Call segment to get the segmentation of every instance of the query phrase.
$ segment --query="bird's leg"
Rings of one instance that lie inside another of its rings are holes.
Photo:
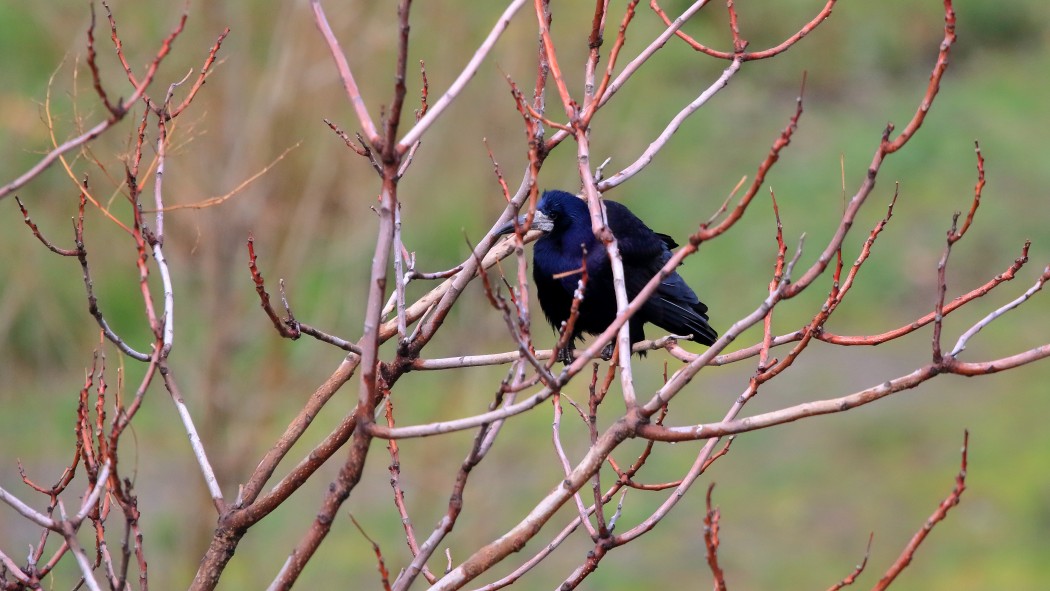
[[[612,359],[615,347],[616,341],[611,341],[604,346],[600,353],[600,356],[603,361],[608,361]]]

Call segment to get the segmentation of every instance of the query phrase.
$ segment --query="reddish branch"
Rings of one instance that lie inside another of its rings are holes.
[[[635,14],[635,10],[639,0],[631,0],[627,6],[614,43],[608,55],[606,68],[598,87],[585,97],[585,108],[580,118],[583,125],[587,126],[602,103],[602,99],[606,95],[619,54],[626,40],[627,29]],[[600,40],[594,40],[592,44],[592,54],[587,66],[592,69],[588,76],[589,80],[593,79],[593,67],[597,65]],[[596,28],[592,34],[592,38],[602,33]],[[604,18],[604,10],[601,17]],[[589,83],[593,88],[593,82]]]
[[[817,260],[795,283],[784,295],[788,298],[797,295],[825,270],[832,256],[836,254],[860,209],[874,188],[878,173],[886,157],[894,153],[905,145],[922,123],[939,89],[940,81],[946,70],[951,47],[955,40],[955,14],[950,0],[945,0],[945,17],[944,36],[936,62],[932,71],[929,85],[912,119],[895,140],[889,140],[894,128],[893,124],[887,125],[866,176],[860,187],[849,202],[835,234]]]
[[[977,159],[976,167],[978,177],[974,189],[974,197],[971,203],[970,209],[961,228],[950,238],[953,242],[959,240],[970,227],[980,203],[985,181],[984,158],[980,149],[979,143],[975,141],[975,152]]]
[[[861,562],[857,564],[853,571],[833,586],[829,587],[828,591],[837,591],[845,587],[853,584],[866,567],[868,561],[870,556],[870,552],[874,534],[870,534],[864,556]]]
[[[257,265],[257,256],[254,250],[254,236],[249,235],[247,243],[249,255],[249,270],[260,299],[260,305],[270,319],[278,333],[283,337],[296,340],[304,333],[318,340],[335,346],[352,353],[359,353],[360,349],[355,345],[343,339],[327,333],[297,320],[291,310],[285,293],[284,280],[280,281],[281,300],[285,311],[285,318],[280,318],[272,305],[270,296],[265,287],[265,281]]]
[[[833,286],[826,301],[807,327],[802,329],[799,341],[780,361],[768,362],[768,352],[773,342],[771,327],[771,314],[767,316],[758,370],[754,380],[753,388],[749,392],[753,393],[758,386],[772,379],[787,369],[810,343],[812,338],[819,334],[830,316],[837,308],[851,287],[858,271],[869,255],[872,245],[892,215],[892,209],[897,197],[896,192],[886,215],[873,229],[866,240],[857,259],[845,281],[841,283],[842,258],[840,249],[837,258],[838,262],[833,279]],[[777,277],[781,271],[779,267],[784,256],[784,247],[780,232],[779,214],[777,214],[779,251],[778,260],[778,268],[773,277]]]
[[[32,221],[26,208],[18,196],[14,197],[23,216],[25,224],[28,226],[36,238],[46,247],[53,252],[61,256],[78,256],[79,252],[78,248],[70,249],[64,249],[56,246],[43,236],[37,225]],[[75,230],[79,236],[82,232],[85,200],[81,198],[78,221],[75,224]]]
[[[96,353],[79,394],[75,420],[76,456],[55,485],[47,489],[33,483],[20,465],[23,481],[31,488],[49,497],[49,504],[45,513],[38,512],[0,488],[0,497],[28,519],[44,528],[39,545],[31,551],[28,566],[23,569],[5,556],[0,557],[9,571],[15,574],[15,578],[36,588],[37,582],[48,575],[66,553],[71,553],[80,569],[85,586],[90,589],[101,589],[95,578],[95,570],[101,568],[112,588],[124,588],[133,547],[136,558],[141,588],[147,588],[147,569],[136,498],[132,492],[131,480],[120,476],[114,441],[119,421],[113,421],[107,431],[106,418],[108,384],[105,377],[105,357]],[[109,552],[106,522],[115,503],[125,516],[120,561]],[[75,514],[69,516],[60,497],[75,479],[77,464],[83,464],[87,486]],[[77,539],[77,532],[84,523],[89,523],[95,534],[95,557],[92,561]],[[66,540],[44,565],[38,567],[50,530],[59,534]],[[114,405],[120,415],[126,412],[118,396]]]
[[[768,293],[773,294],[782,281],[784,276],[787,247],[783,237],[783,227],[774,193],[771,188],[770,193],[776,224],[777,255],[775,261],[773,275],[768,287]],[[764,317],[763,324],[763,338],[759,361],[756,371],[756,376],[752,378],[754,391],[756,390],[761,378],[768,373],[770,362],[769,356],[772,343],[772,325],[773,309],[771,308]]]
[[[934,67],[925,93],[918,108],[911,119],[895,140],[890,142],[885,138],[879,152],[886,154],[892,154],[904,146],[921,126],[940,88],[940,82],[948,66],[951,47],[956,40],[955,28],[956,24],[956,17],[953,6],[953,0],[944,0],[945,21],[944,26],[944,35]]]
[[[382,155],[383,177],[379,209],[380,220],[369,283],[363,334],[358,344],[361,348],[360,387],[355,411],[357,424],[352,434],[348,458],[331,484],[311,527],[302,537],[273,584],[274,589],[288,589],[294,584],[305,565],[327,535],[340,507],[360,480],[372,437],[370,428],[374,423],[374,411],[380,395],[387,387],[380,384],[378,349],[380,342],[379,330],[385,290],[390,249],[394,241],[394,212],[398,206],[397,187],[401,158],[396,141],[406,90],[404,81],[407,64],[410,1],[402,0],[398,5],[399,38],[393,95],[384,127],[384,136],[380,138],[372,125],[354,84],[352,75],[328,25],[318,2],[313,3],[316,20],[326,37],[341,73],[351,102],[358,101],[354,106],[372,144]],[[212,588],[227,558],[209,553],[197,575],[202,588]],[[204,573],[209,578],[200,579]]]
[[[874,335],[863,335],[851,336],[835,334],[823,328],[812,337],[833,344],[849,346],[873,346],[899,338],[927,325],[935,319],[935,313],[931,312],[908,324],[893,330]],[[996,287],[1015,278],[1016,274],[1028,261],[1029,241],[1022,248],[1021,256],[1014,260],[1008,268],[980,286],[945,303],[942,314],[946,316],[970,302],[987,294]],[[763,343],[756,344],[727,354],[718,356],[709,363],[712,365],[724,365],[736,362],[758,355],[761,351]],[[801,340],[807,333],[805,328],[796,331],[774,337],[771,343],[774,347]],[[671,352],[682,361],[693,361],[697,356],[671,344]],[[855,277],[855,271],[851,270],[850,275]]]
[[[249,257],[249,269],[258,294],[260,299],[260,304],[278,332],[282,337],[289,338],[293,340],[298,339],[301,333],[298,325],[290,311],[286,309],[287,314],[286,318],[281,319],[273,308],[269,294],[265,288],[265,281],[256,264],[257,257],[254,248],[254,236],[250,235],[247,241]]]
[[[56,147],[22,175],[0,188],[0,200],[9,195],[35,178],[63,155],[94,140],[125,117],[132,105],[145,96],[146,90],[152,82],[161,62],[169,52],[174,41],[182,31],[188,15],[184,12],[179,21],[167,38],[163,40],[153,59],[140,80],[135,78],[122,54],[122,44],[107,4],[103,2],[109,14],[114,43],[129,79],[138,81],[132,83],[134,90],[127,99],[118,104],[113,104],[99,82],[97,68],[93,63],[94,45],[93,31],[95,20],[92,13],[91,26],[88,36],[88,52],[91,57],[89,67],[92,71],[95,88],[109,113],[109,117],[88,130]],[[214,52],[210,55],[210,60],[214,60]]]
[[[745,52],[746,43],[741,39],[732,0],[728,0],[727,4],[730,11],[730,20],[734,43],[734,52],[724,52],[707,47],[680,30],[676,30],[675,34],[695,50],[715,58],[727,60],[740,59],[744,61],[752,61],[773,57],[789,49],[824,22],[831,14],[837,0],[828,0],[824,8],[799,30],[780,44],[762,51],[752,52]],[[671,20],[658,4],[656,0],[650,0],[650,8],[664,21],[665,25],[671,26]]]
[[[774,142],[767,156],[758,167],[755,177],[748,189],[728,216],[715,227],[709,227],[709,223],[702,224],[699,231],[690,239],[690,243],[696,242],[707,241],[723,233],[733,226],[742,216],[758,191],[764,184],[765,178],[771,168],[777,163],[781,151],[789,145],[793,134],[797,129],[798,122],[803,112],[803,95],[805,87],[805,76],[803,76],[802,87],[796,101],[796,109],[785,128]]]
[[[569,497],[576,486],[582,485],[582,479],[566,478],[566,489],[554,491],[524,520],[500,540],[484,548],[439,583],[438,588],[456,588],[468,579],[462,578],[465,573],[478,572],[504,555],[504,549],[509,542],[519,536],[532,537],[526,532],[536,525],[531,520],[538,520],[541,524],[550,515],[549,510],[557,507]],[[885,156],[902,146],[911,135],[909,126],[902,135],[891,143],[889,139],[890,129],[887,130],[877,152],[867,178],[847,208],[837,232],[815,264],[795,283],[783,289],[783,297],[791,297],[807,287],[825,269],[830,257],[839,251],[843,240],[854,218],[874,185],[874,180]],[[663,404],[680,389],[693,374],[718,352],[719,344],[677,374],[642,412],[654,412],[654,403]],[[943,73],[942,63],[946,58],[951,39],[954,19],[950,4],[946,4],[946,40],[934,70],[931,85],[914,121],[921,123],[921,116],[936,93],[936,82]],[[541,34],[547,47],[547,56],[552,64],[552,74],[557,82],[561,76],[550,46],[549,37],[538,6]],[[577,466],[577,470],[589,475],[596,467],[591,461],[595,454],[602,455],[601,444],[606,440],[600,439],[586,459]],[[940,368],[932,368],[924,372],[917,372],[916,384],[940,372]],[[563,85],[559,85],[567,113],[572,114],[572,101],[568,97]],[[775,298],[762,309],[758,310],[756,318],[761,318],[780,298]],[[690,244],[695,247],[698,242],[709,237],[704,227]],[[578,132],[577,140],[580,145],[581,163],[586,153],[585,147]],[[657,427],[636,423],[633,427],[642,433],[644,429]],[[620,327],[615,323],[599,339],[604,338]],[[734,326],[721,341],[726,342],[733,337]],[[577,360],[569,370],[577,369],[582,360]],[[730,226],[731,222],[720,226],[722,232]],[[642,293],[637,299],[645,300],[646,294]],[[584,475],[575,470],[572,475]],[[585,186],[588,179],[584,178]]]
[[[964,434],[964,440],[961,452],[961,466],[955,480],[955,486],[949,495],[943,500],[935,511],[926,521],[922,528],[916,533],[905,547],[899,557],[872,589],[874,591],[884,591],[912,561],[917,550],[935,526],[946,517],[948,512],[959,503],[962,493],[966,490],[965,482],[968,465],[968,429]]]
[[[464,492],[471,472],[484,458],[491,447],[492,441],[500,429],[502,423],[484,425],[476,432],[471,450],[461,464],[453,484],[449,497],[446,514],[441,518],[430,535],[414,556],[412,561],[394,584],[394,591],[403,591],[409,588],[427,560],[432,556],[442,541],[452,530],[463,509]]]
[[[163,179],[168,138],[167,123],[189,105],[209,73],[227,29],[209,52],[198,79],[180,104],[173,108],[171,102],[179,81],[169,86],[162,102],[153,101],[147,92],[160,64],[185,26],[186,12],[168,36],[141,77],[135,75],[127,61],[113,15],[106,4],[113,41],[133,91],[128,99],[114,104],[101,82],[94,36],[94,7],[88,37],[88,64],[95,91],[109,113],[109,118],[76,138],[58,146],[30,170],[0,191],[0,197],[32,179],[66,152],[87,143],[125,117],[130,106],[141,98],[150,106],[142,116],[124,167],[132,225],[124,225],[103,209],[108,218],[130,234],[135,246],[137,267],[146,320],[153,335],[150,354],[136,352],[109,327],[96,299],[85,244],[85,202],[100,204],[89,195],[86,178],[80,187],[79,214],[74,223],[75,249],[61,249],[48,242],[30,218],[24,205],[19,201],[24,220],[36,237],[55,254],[77,257],[81,266],[89,310],[107,338],[129,357],[146,363],[145,374],[131,399],[109,396],[104,357],[97,354],[79,397],[76,424],[76,457],[57,485],[46,492],[52,501],[45,520],[35,520],[63,536],[65,542],[42,568],[37,568],[46,539],[44,535],[33,559],[30,579],[47,575],[65,553],[72,553],[88,589],[101,588],[94,575],[99,568],[110,587],[124,589],[133,563],[137,563],[139,586],[147,589],[147,565],[137,499],[131,478],[122,477],[118,454],[120,440],[136,414],[155,375],[161,374],[181,417],[209,489],[220,511],[224,508],[221,493],[166,359],[174,341],[173,316],[174,292],[164,252]],[[155,222],[151,227],[145,222],[140,197],[146,183],[139,170],[149,120],[157,120],[156,168],[154,175]],[[59,496],[73,480],[78,459],[84,465],[88,488],[76,514],[68,518]],[[113,507],[118,507],[124,518],[122,533],[119,556],[112,553],[106,525]],[[95,534],[94,558],[90,560],[75,535],[83,522],[90,522]],[[153,256],[163,288],[163,309],[157,310],[150,281],[149,257]],[[107,409],[112,409],[113,417],[107,421]],[[52,516],[57,507],[62,518]]]
[[[719,536],[719,526],[720,510],[712,506],[712,495],[715,484],[711,483],[708,488],[706,496],[706,512],[704,520],[703,536],[706,548],[706,558],[714,580],[714,587],[716,591],[726,591],[726,585],[723,571],[719,564],[717,554],[720,541]]]
[[[938,364],[927,364],[908,374],[842,397],[808,402],[744,418],[697,425],[677,427],[664,427],[653,425],[640,425],[636,431],[639,436],[667,442],[698,440],[757,430],[814,416],[844,412],[870,403],[895,393],[913,388],[941,374],[950,373],[964,376],[987,375],[1050,357],[1050,345],[1042,345],[1014,355],[982,362],[965,363],[946,357]]]
[[[351,106],[354,110],[364,134],[370,145],[379,150],[381,140],[375,124],[360,93],[345,56],[334,33],[331,29],[319,0],[311,0],[311,6],[314,12],[315,22],[326,42],[335,61]]]
[[[390,591],[389,573],[385,565],[381,550],[379,546],[364,530],[357,520],[350,514],[351,521],[362,535],[371,545],[376,556],[377,562],[377,568],[380,574],[382,586],[385,591]]]

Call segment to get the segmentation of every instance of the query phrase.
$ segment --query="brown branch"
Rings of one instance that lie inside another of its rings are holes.
[[[729,25],[732,37],[734,50],[733,51],[734,55],[739,55],[743,53],[748,44],[748,42],[742,38],[740,33],[737,15],[733,0],[726,0],[727,10],[728,8]]]
[[[175,39],[183,30],[187,16],[185,11],[173,30],[161,45],[140,81],[132,83],[134,89],[130,96],[118,105],[110,105],[109,117],[77,136],[55,147],[33,166],[17,178],[0,187],[0,201],[35,178],[65,154],[94,140],[125,117],[130,107],[141,98],[147,97],[145,93],[152,81],[161,62],[169,52]],[[112,19],[112,15],[107,4],[102,2],[110,16],[113,40],[130,81],[135,79],[123,55],[121,42],[116,33],[115,24]]]
[[[355,135],[360,146],[351,139],[348,134],[327,118],[322,120],[343,140],[347,147],[359,155],[368,159],[371,165],[376,172],[382,175],[382,166],[372,150],[360,133]]]
[[[890,331],[875,335],[849,336],[833,334],[825,331],[815,337],[820,340],[833,344],[850,346],[863,345],[877,345],[900,337],[910,333],[932,322],[937,315],[934,311],[909,324]],[[1002,283],[1013,279],[1018,271],[1029,261],[1028,256],[1030,241],[1026,241],[1022,248],[1022,253],[1004,272],[994,277],[984,284],[944,304],[941,316],[945,316],[973,300],[983,296]]]
[[[567,117],[570,122],[575,122],[578,115],[576,102],[571,97],[557,58],[557,53],[550,32],[550,21],[548,17],[548,11],[545,0],[535,0],[534,4],[540,36],[548,67],[550,68],[550,74],[554,81],[563,105]]]
[[[856,565],[853,571],[836,584],[830,587],[827,591],[838,591],[845,587],[853,584],[866,567],[868,561],[870,556],[870,552],[874,534],[873,533],[869,535],[868,543],[862,561]]]
[[[256,264],[257,257],[254,248],[254,236],[249,234],[247,242],[249,257],[249,269],[258,294],[260,299],[260,305],[270,319],[274,327],[282,337],[294,340],[298,339],[300,335],[299,325],[291,315],[289,309],[287,318],[283,319],[279,318],[271,303],[269,295],[265,288],[264,279]]]
[[[77,252],[77,258],[80,263],[87,296],[89,313],[96,319],[106,338],[115,344],[122,352],[139,361],[148,361],[152,356],[137,351],[130,346],[114,331],[110,327],[99,307],[97,298],[94,293],[94,284],[91,278],[84,238],[84,226],[80,217],[75,229],[76,237],[75,241]],[[83,194],[81,200],[81,213],[83,210]]]
[[[944,36],[939,49],[937,60],[932,71],[926,92],[918,108],[912,118],[894,141],[890,142],[885,139],[879,149],[886,154],[891,154],[897,151],[906,144],[923,123],[926,116],[940,88],[940,82],[948,66],[950,50],[956,39],[955,29],[956,21],[952,0],[944,0],[945,21],[944,28]]]
[[[130,234],[131,230],[111,212],[111,210],[92,195],[89,189],[85,186],[87,175],[84,176],[84,181],[79,180],[70,163],[63,155],[59,155],[57,159],[70,179],[83,193],[85,198],[107,218],[117,226]],[[44,104],[44,122],[47,129],[50,141],[53,149],[58,149],[60,145],[57,136],[55,120],[52,114],[52,107],[51,94],[54,75],[49,79]],[[144,111],[140,129],[139,141],[142,142],[148,111]],[[79,118],[76,122],[77,131],[83,131]],[[81,147],[81,151],[86,151],[89,143]]]
[[[770,194],[774,216],[776,223],[776,230],[775,234],[777,245],[777,254],[772,278],[768,286],[768,292],[772,294],[783,280],[784,268],[786,259],[787,247],[783,237],[783,227],[777,202],[771,186]],[[767,374],[771,362],[769,356],[773,338],[772,327],[773,308],[769,308],[763,320],[763,337],[755,379],[757,380]],[[757,389],[758,382],[756,380],[755,387]]]
[[[406,569],[395,583],[395,591],[405,591],[410,587],[416,575],[423,570],[425,563],[436,550],[441,541],[452,531],[463,508],[464,493],[470,473],[484,458],[490,449],[503,424],[500,420],[480,427],[475,435],[470,452],[461,464],[452,487],[446,512]]]
[[[536,369],[539,379],[555,392],[558,386],[558,380],[552,373],[549,366],[542,363],[535,355],[531,340],[527,320],[523,320],[523,309],[515,306],[513,312],[503,296],[492,289],[487,274],[482,273],[481,277],[484,291],[491,305],[501,313],[509,334],[518,346],[518,355]],[[524,282],[524,269],[519,265],[520,276]],[[514,238],[520,242],[520,233]],[[519,261],[524,259],[519,251]],[[523,286],[519,288],[526,291],[527,287]]]
[[[68,249],[60,248],[56,246],[46,238],[43,235],[36,224],[32,221],[26,208],[18,196],[15,197],[16,202],[23,216],[23,221],[30,229],[35,237],[46,247],[53,252],[61,256],[78,256],[78,248]],[[75,225],[82,226],[83,222],[84,208],[84,201],[81,199],[79,222],[74,222]]]
[[[137,87],[141,84],[137,79],[123,51],[123,44],[118,33],[114,16],[106,0],[101,1],[106,10],[111,30],[111,37],[118,57],[132,86]],[[144,79],[150,79],[156,71],[160,61],[170,50],[172,44],[184,29],[189,14],[184,10],[175,28],[163,42],[153,62],[147,69]]]
[[[949,495],[943,500],[935,511],[926,521],[923,526],[912,538],[906,546],[899,557],[872,589],[872,591],[884,591],[911,562],[916,551],[936,525],[946,517],[948,512],[959,503],[961,495],[965,490],[965,480],[967,475],[968,461],[968,443],[969,435],[967,429],[964,433],[964,440],[961,452],[961,466],[955,480],[955,486]]]
[[[824,8],[798,31],[776,46],[761,51],[751,52],[745,52],[746,43],[740,43],[738,26],[731,25],[734,36],[734,52],[725,52],[713,49],[702,44],[680,30],[676,30],[675,34],[695,50],[715,58],[726,60],[739,58],[743,61],[751,61],[765,59],[775,56],[789,49],[824,22],[831,14],[837,0],[829,0]],[[650,0],[650,7],[666,25],[670,26],[672,22],[655,0]],[[735,23],[735,18],[731,15],[731,23]]]
[[[921,367],[908,374],[848,395],[832,399],[813,401],[737,420],[725,420],[721,422],[681,427],[664,427],[651,424],[638,425],[637,432],[639,436],[660,441],[686,441],[712,438],[762,429],[814,416],[843,412],[875,401],[895,393],[913,388],[943,373],[965,376],[987,375],[1021,366],[1050,357],[1050,344],[1045,344],[1013,355],[988,361],[967,363],[945,357],[940,364],[929,364]]]
[[[582,253],[581,267],[569,273],[573,275],[580,274],[576,289],[573,293],[569,316],[560,328],[559,337],[554,346],[549,360],[546,367],[551,368],[558,359],[564,362],[571,362],[573,350],[575,349],[575,325],[578,319],[580,307],[583,300],[589,278],[586,263],[587,252],[585,247]],[[560,279],[560,276],[554,276],[553,279]]]
[[[119,117],[121,114],[120,108],[112,103],[102,85],[100,73],[96,61],[96,51],[95,46],[94,31],[96,23],[96,14],[94,1],[89,4],[90,10],[90,22],[87,32],[87,63],[92,76],[92,80],[95,91],[99,96],[108,112],[115,117]]]
[[[937,296],[935,300],[933,333],[932,340],[932,357],[934,363],[941,363],[942,359],[941,340],[941,335],[943,323],[943,312],[947,286],[947,265],[952,246],[957,232],[959,214],[957,211],[953,217],[951,227],[948,231],[945,249],[937,265]]]
[[[71,483],[76,474],[76,468],[82,455],[82,441],[77,437],[74,450],[74,455],[69,465],[64,469],[62,474],[56,483],[50,487],[46,488],[33,482],[28,476],[25,469],[20,460],[16,459],[16,465],[23,483],[35,490],[52,498],[52,500],[64,491],[67,486]]]
[[[805,87],[805,74],[799,94],[796,99],[796,108],[787,125],[773,143],[767,156],[759,166],[754,179],[748,189],[725,219],[712,228],[708,223],[701,224],[699,231],[689,239],[692,244],[709,240],[727,231],[740,219],[764,182],[769,171],[779,159],[780,152],[789,145],[792,137],[797,128],[799,119],[803,112],[803,98]]]
[[[401,519],[407,545],[413,557],[419,555],[419,547],[416,537],[415,531],[404,500],[404,491],[401,485],[401,467],[399,447],[396,440],[390,439],[387,443],[387,447],[390,457],[390,462],[388,469],[390,476],[389,482],[393,492],[393,500]],[[394,427],[393,407],[394,409],[393,398],[388,395],[385,400],[385,413],[388,427]],[[432,585],[437,579],[424,563],[422,567],[422,572],[427,581]]]
[[[269,163],[255,173],[247,178],[225,194],[213,197],[192,203],[166,206],[163,211],[168,212],[185,209],[203,209],[219,205],[240,193],[251,184],[270,171],[276,164],[282,160],[293,150],[299,147],[302,143],[302,140],[287,148]],[[144,213],[155,213],[156,210],[145,209]]]
[[[379,373],[380,328],[385,288],[388,276],[387,267],[395,236],[395,212],[399,206],[397,188],[401,158],[396,139],[401,111],[406,94],[405,79],[407,65],[410,0],[401,0],[398,6],[399,39],[393,96],[384,127],[384,137],[378,137],[374,129],[368,129],[371,123],[343,55],[329,27],[318,1],[313,0],[315,20],[327,40],[343,79],[349,97],[373,146],[382,154],[383,180],[379,202],[379,221],[366,302],[363,334],[359,342],[361,365],[360,382],[355,413],[357,425],[351,438],[349,456],[330,485],[310,529],[302,536],[272,585],[274,589],[290,589],[327,535],[338,511],[360,480],[371,442],[375,408],[388,384]]]
[[[215,43],[210,49],[205,61],[197,78],[187,93],[187,95],[179,105],[173,109],[168,110],[167,103],[164,108],[168,111],[166,119],[173,119],[188,107],[200,89],[204,84],[224,40],[230,32],[230,28],[226,27],[220,34]]]
[[[978,178],[974,190],[974,197],[971,203],[971,207],[962,226],[952,238],[953,242],[961,239],[972,223],[977,210],[980,204],[981,197],[985,181],[984,158],[980,149],[979,143],[975,141],[975,151],[977,159],[977,168]]]
[[[478,70],[502,34],[508,27],[512,18],[528,0],[512,0],[496,22],[489,34],[456,79],[442,95],[401,139],[398,143],[398,148],[402,153],[410,149],[445,111],[460,94],[470,80]]]
[[[371,545],[376,556],[377,562],[377,567],[380,574],[382,586],[385,591],[390,591],[389,573],[386,568],[380,547],[365,531],[358,521],[350,514],[349,516],[352,522],[361,534]]]
[[[315,23],[322,34],[334,59],[350,103],[356,114],[365,136],[371,146],[381,152],[382,140],[364,102],[344,53],[327,20],[326,16],[319,0],[311,0],[311,5],[314,15]]]
[[[704,519],[703,536],[706,548],[706,558],[714,580],[714,590],[719,591],[726,591],[726,585],[723,571],[718,562],[719,532],[719,525],[720,513],[719,509],[712,506],[712,495],[715,485],[712,481],[708,488],[706,496],[706,511]]]
[[[969,339],[986,326],[1007,312],[1019,306],[1033,296],[1036,292],[1040,291],[1047,282],[1050,281],[1050,266],[1047,266],[1035,284],[1019,297],[989,314],[984,318],[969,329],[958,339],[957,343],[949,354],[953,359],[964,350]]]
[[[162,102],[158,104],[147,94],[141,95],[148,108],[158,115],[161,127],[166,122],[175,118],[188,107],[204,84],[223,42],[231,30],[227,26],[219,35],[216,42],[210,49],[201,68],[199,75],[181,103],[172,110],[170,103],[174,90],[181,82],[171,85],[167,94]],[[111,30],[111,37],[119,60],[131,85],[137,87],[139,83],[123,51],[123,45],[117,31],[117,26],[112,11],[107,2],[103,0],[102,4],[106,10]],[[152,77],[159,62],[159,58],[168,52],[173,41],[182,31],[188,18],[188,12],[184,11],[176,28],[163,43],[157,58],[146,73],[147,78]]]
[[[612,79],[612,74],[621,50],[626,41],[626,31],[634,16],[638,0],[631,0],[627,6],[615,41],[607,59],[606,70],[598,86],[594,91],[592,97],[586,102],[584,110],[580,117],[584,127],[588,124],[602,102],[606,92]]]
[[[759,370],[755,378],[754,388],[772,379],[790,367],[802,352],[823,329],[824,325],[849,291],[859,270],[868,257],[875,241],[890,219],[897,196],[896,192],[887,210],[887,214],[873,229],[865,241],[858,256],[844,282],[840,283],[842,264],[841,246],[838,252],[833,284],[832,288],[824,304],[811,321],[809,325],[802,329],[798,343],[778,362],[773,362],[771,368],[766,360],[768,347],[772,346],[773,338],[767,327],[762,345]],[[783,258],[783,246],[781,241],[779,258]]]

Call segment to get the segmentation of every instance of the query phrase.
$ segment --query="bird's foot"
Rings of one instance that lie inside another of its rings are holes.
[[[556,360],[564,365],[568,365],[572,363],[575,357],[573,348],[566,347],[557,351],[557,355]]]
[[[612,358],[616,342],[610,342],[601,350],[600,355],[601,359],[608,362]]]

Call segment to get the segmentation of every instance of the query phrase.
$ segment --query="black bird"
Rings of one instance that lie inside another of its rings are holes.
[[[584,333],[599,335],[615,320],[617,309],[611,267],[605,247],[593,234],[587,204],[566,191],[553,190],[545,192],[537,205],[532,227],[545,233],[534,245],[533,275],[541,308],[556,331],[569,319],[573,296],[581,277],[580,271],[585,257],[588,279],[571,338],[565,350],[559,353],[560,361],[572,361],[575,342]],[[630,344],[644,340],[643,325],[648,322],[677,335],[691,335],[691,340],[706,345],[712,345],[719,335],[708,323],[707,308],[677,272],[673,272],[659,284],[657,289],[629,322]],[[670,258],[677,243],[669,236],[653,231],[624,205],[606,199],[605,204],[609,226],[617,239],[623,262],[627,297],[632,300]],[[513,222],[498,229],[498,233],[508,233],[514,230]],[[607,360],[612,353],[611,345],[601,353]],[[525,215],[518,219],[519,226],[524,223]]]

